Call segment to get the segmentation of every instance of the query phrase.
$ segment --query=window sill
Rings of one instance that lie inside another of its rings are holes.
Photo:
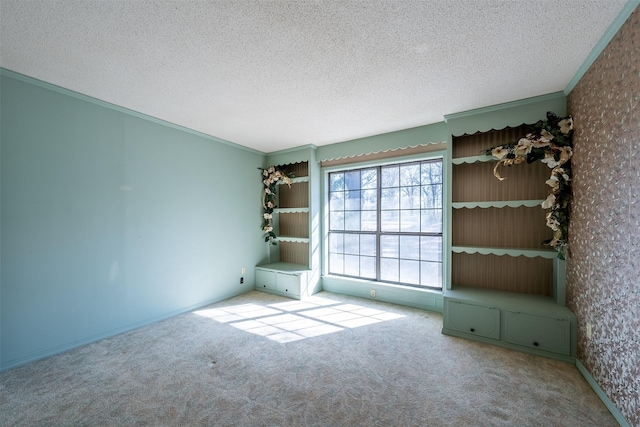
[[[325,275],[321,277],[322,283],[322,289],[326,291],[344,294],[374,300],[409,306],[432,311],[442,312],[443,302],[443,290],[424,289],[381,282],[331,275]],[[371,296],[371,290],[375,290],[375,297]]]

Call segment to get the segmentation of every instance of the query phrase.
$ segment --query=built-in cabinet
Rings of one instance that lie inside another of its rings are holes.
[[[266,260],[255,268],[255,289],[299,299],[311,295],[319,290],[319,251],[312,249],[318,245],[319,228],[313,226],[312,217],[318,218],[317,207],[320,202],[319,198],[313,199],[314,194],[319,195],[316,171],[319,175],[319,167],[315,162],[315,149],[307,148],[268,159],[278,163],[269,163],[278,169],[294,175],[289,186],[283,182],[278,186],[276,208],[274,209],[272,223],[277,236],[276,245],[267,246]]]
[[[449,148],[450,168],[448,266],[448,282],[444,292],[443,311],[443,333],[473,339],[571,362],[575,356],[576,326],[575,316],[564,305],[565,294],[564,261],[558,259],[555,251],[541,243],[552,237],[552,232],[546,225],[546,211],[540,207],[550,188],[545,184],[551,170],[542,162],[504,167],[499,171],[506,180],[500,181],[492,174],[497,160],[482,153],[488,148],[518,140],[528,132],[528,126],[520,125],[501,129],[452,136]]]
[[[552,298],[546,296],[460,287],[445,291],[444,303],[443,333],[455,336],[477,340],[518,350],[570,362],[574,361],[576,346],[575,336],[577,329],[575,316],[565,307],[556,303]]]
[[[273,263],[256,267],[255,275],[256,279],[256,289],[289,297],[298,299],[310,295],[308,287],[308,269],[304,266],[288,263]]]

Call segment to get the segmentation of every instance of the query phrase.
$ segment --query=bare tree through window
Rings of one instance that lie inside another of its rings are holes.
[[[422,287],[442,288],[442,160],[436,159],[329,173],[329,273],[333,274]]]

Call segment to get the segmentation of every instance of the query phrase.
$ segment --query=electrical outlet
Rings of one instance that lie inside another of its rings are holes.
[[[376,290],[372,289],[370,292],[371,297],[374,298],[376,297]]]
[[[587,339],[591,340],[592,336],[592,327],[590,323],[587,323],[586,326],[586,333]]]
[[[242,276],[240,279],[240,284],[243,284],[244,283],[244,279]]]

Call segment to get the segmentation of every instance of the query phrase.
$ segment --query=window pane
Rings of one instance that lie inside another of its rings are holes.
[[[424,185],[442,183],[442,161],[434,161],[432,162],[423,162],[421,169],[421,183]]]
[[[420,264],[418,261],[404,260],[400,260],[400,282],[409,284],[420,285]]]
[[[377,171],[376,167],[371,169],[366,169],[361,171],[361,189],[377,189]]]
[[[381,192],[381,210],[395,210],[399,208],[399,188],[392,188],[390,189],[383,189]]]
[[[411,164],[407,165],[402,165],[400,168],[400,186],[407,186],[420,185],[421,181],[420,170],[421,169],[420,164]]]
[[[364,257],[360,257],[360,276],[364,278],[369,278],[376,279],[376,258],[374,257],[362,256]]]
[[[348,190],[359,190],[360,188],[360,172],[358,169],[357,171],[353,171],[345,173],[345,189]]]
[[[395,232],[399,231],[399,211],[381,211],[381,231],[388,232]]]
[[[386,166],[381,168],[382,179],[381,182],[381,188],[396,187],[399,185],[399,166]]]
[[[329,177],[330,183],[329,187],[331,192],[332,191],[339,191],[344,190],[344,174],[342,173],[332,173]]]
[[[344,274],[351,276],[358,276],[360,270],[359,266],[359,262],[360,256],[346,255],[344,257]]]
[[[422,236],[420,239],[421,242],[420,247],[420,259],[423,261],[427,261],[442,262],[442,236]]]
[[[400,209],[419,209],[421,196],[420,191],[420,187],[400,187]]]
[[[420,236],[400,236],[400,258],[404,259],[419,260],[420,258]]]
[[[435,185],[428,185],[422,187],[422,193],[421,208],[442,208],[442,184],[437,184]]]
[[[399,282],[399,259],[394,259],[382,258],[380,261],[381,269],[380,267],[381,279],[384,281]]]
[[[331,254],[330,252],[329,257],[329,273],[336,274],[340,274],[340,275],[344,274],[343,258],[343,254]]]
[[[421,220],[421,231],[424,232],[442,233],[442,209],[427,209],[422,211]]]
[[[330,230],[344,230],[344,213],[341,211],[338,211],[334,212],[330,212],[329,217],[329,226]]]
[[[344,216],[345,220],[344,225],[345,230],[356,231],[360,230],[360,211],[345,211]]]
[[[377,190],[363,190],[361,193],[361,210],[377,210]]]
[[[373,256],[375,257],[376,253],[376,235],[360,235],[360,255]]]
[[[380,249],[382,257],[395,258],[399,258],[399,236],[388,236],[380,236]]]
[[[377,211],[361,211],[361,226],[360,231],[377,231]]]
[[[333,192],[329,194],[330,200],[330,210],[332,211],[343,210],[344,208],[344,193],[342,192]]]
[[[348,210],[360,210],[360,191],[349,191],[345,192],[345,209]]]
[[[330,233],[329,236],[329,247],[328,249],[330,253],[343,253],[344,251],[343,234],[335,233]]]
[[[431,287],[438,288],[442,288],[442,263],[426,262],[421,262],[421,285]]]
[[[401,216],[400,227],[400,232],[420,232],[420,210],[404,210],[399,212]]]
[[[344,251],[346,254],[350,254],[359,255],[359,235],[355,234],[344,234]]]

